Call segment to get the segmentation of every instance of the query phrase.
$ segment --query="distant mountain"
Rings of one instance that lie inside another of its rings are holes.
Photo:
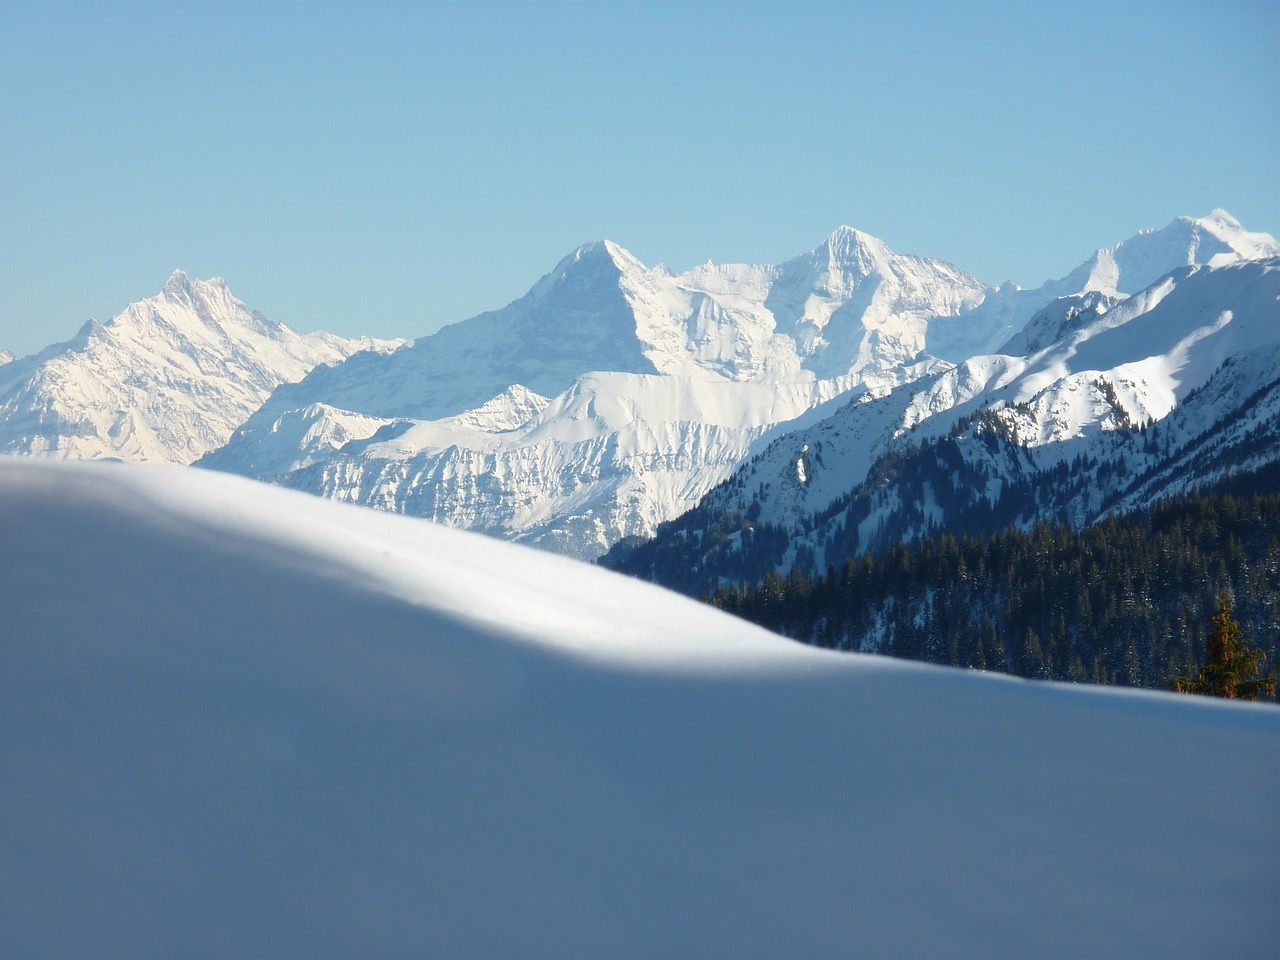
[[[999,353],[1021,354],[1021,349],[1006,342],[1023,329],[1038,312],[1061,298],[1101,295],[1114,301],[1141,291],[1180,266],[1215,265],[1280,256],[1280,244],[1268,234],[1246,231],[1236,219],[1219,208],[1203,218],[1177,217],[1163,228],[1143,231],[1111,247],[1101,249],[1061,279],[1048,281],[1035,289],[1023,289],[1012,283],[1002,285],[957,324],[934,324],[928,345],[930,354],[956,363],[978,354]]]
[[[1081,313],[1054,319],[1050,305],[1064,290],[1081,297],[1085,313],[1118,303],[1136,271],[1174,267],[1208,257],[1223,261],[1265,251],[1267,241],[1217,213],[1204,221],[1183,219],[1099,253],[1067,277],[1033,290],[992,288],[940,261],[897,255],[880,240],[843,226],[811,251],[776,267],[707,264],[682,274],[645,266],[621,247],[608,241],[582,246],[512,305],[455,325],[389,356],[359,356],[281,388],[229,441],[200,465],[266,479],[325,496],[418,515],[590,558],[623,537],[646,535],[690,507],[732,471],[763,432],[850,390],[869,398],[948,367],[933,355],[949,353],[960,360],[995,348],[1045,308],[1034,335],[1051,338]],[[539,399],[495,430],[479,424],[471,412],[503,404],[512,388]]]
[[[390,355],[360,355],[281,387],[223,446],[200,465],[258,477],[332,498],[428,517],[590,559],[622,537],[651,535],[661,521],[676,517],[729,475],[764,432],[842,394],[876,398],[920,377],[944,372],[954,361],[993,351],[1044,310],[1028,334],[1046,343],[1123,299],[1142,275],[1211,259],[1218,264],[1268,251],[1275,243],[1218,212],[1203,220],[1182,219],[1098,253],[1066,277],[1033,290],[993,288],[941,261],[899,255],[873,236],[842,226],[813,250],[777,266],[705,264],[678,276],[661,266],[650,269],[612,241],[588,244],[564,259],[525,296],[506,307],[448,327]],[[497,424],[482,411],[504,410]]]
[[[1082,526],[1115,509],[1130,509],[1213,485],[1280,459],[1280,260],[1228,261],[1221,265],[1184,266],[1123,301],[1098,293],[1058,300],[1010,342],[1030,349],[1026,356],[979,356],[878,397],[837,400],[794,429],[761,439],[751,460],[686,516],[664,527],[653,544],[620,544],[605,562],[692,592],[713,588],[725,578],[754,580],[770,570],[800,566],[824,570],[826,564],[937,530],[983,532],[1050,518]]]
[[[0,366],[7,364],[13,361],[15,358],[13,354],[4,350],[0,350]]]
[[[300,334],[249,309],[231,294],[224,280],[193,280],[176,271],[158,296],[133,304],[108,323],[88,322],[73,339],[0,366],[0,452],[84,459],[116,458],[124,460],[187,464],[222,444],[280,383],[301,378],[318,364],[335,363],[361,350],[391,350],[400,343],[369,339],[350,340],[324,333]]]
[[[1276,242],[1217,211],[1203,219],[1182,218],[1098,252],[1063,278],[1026,290],[1007,284],[996,289],[942,261],[897,254],[876,237],[842,226],[812,250],[776,266],[707,263],[681,274],[645,265],[612,241],[590,243],[573,252],[515,302],[407,344],[297,334],[252,312],[219,281],[194,281],[176,273],[162,293],[37,355],[0,365],[0,452],[190,463],[256,477],[333,498],[436,519],[586,558],[596,557],[620,538],[653,534],[658,524],[681,514],[732,473],[765,434],[798,417],[796,428],[820,419],[835,398],[879,399],[918,379],[944,376],[954,364],[997,353],[1030,356],[1117,309],[1152,279],[1191,265],[1218,266],[1280,252]],[[957,377],[986,382],[970,363]]]
[[[358,502],[519,539],[582,557],[595,557],[621,536],[651,533],[658,522],[681,513],[734,468],[761,431],[852,388],[880,393],[942,365],[923,354],[929,324],[978,305],[990,288],[946,263],[896,255],[881,241],[843,226],[811,252],[777,267],[706,264],[683,274],[647,267],[611,241],[582,246],[507,308],[463,321],[390,355],[360,355],[280,389],[229,441],[199,465],[259,477],[340,500]],[[515,389],[519,399],[496,427],[482,413],[495,405],[506,411]]]

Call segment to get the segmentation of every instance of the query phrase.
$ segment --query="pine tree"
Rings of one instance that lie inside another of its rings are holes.
[[[1257,700],[1274,697],[1277,678],[1273,673],[1265,676],[1261,673],[1267,659],[1264,653],[1251,647],[1242,637],[1241,629],[1232,616],[1232,600],[1225,588],[1219,596],[1217,610],[1211,619],[1213,625],[1207,641],[1206,662],[1196,677],[1182,677],[1174,679],[1174,688],[1177,692],[1209,695],[1228,699]]]

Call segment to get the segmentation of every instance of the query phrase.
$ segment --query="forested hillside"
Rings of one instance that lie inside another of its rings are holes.
[[[717,606],[806,643],[839,649],[874,650],[900,657],[1046,679],[1167,688],[1174,677],[1193,673],[1204,658],[1206,635],[1218,592],[1225,587],[1235,598],[1235,612],[1246,637],[1265,652],[1274,666],[1280,638],[1280,495],[1220,493],[1162,503],[1148,513],[1112,518],[1079,531],[1042,522],[1029,530],[1012,529],[986,538],[941,536],[893,546],[881,557],[864,554],[815,578],[798,566],[788,576],[768,572],[759,586],[720,588],[708,599]]]

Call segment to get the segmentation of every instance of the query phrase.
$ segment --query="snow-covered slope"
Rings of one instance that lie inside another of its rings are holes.
[[[1280,711],[1164,695],[1035,684],[801,647],[668,593],[557,557],[404,518],[356,510],[206,472],[0,458],[0,608],[6,613],[0,704],[0,928],[14,956],[529,957],[939,957],[1046,956],[1111,958],[1265,956],[1280,931],[1275,912]]]
[[[372,432],[283,475],[280,483],[331,498],[420,516],[586,558],[595,557],[621,536],[652,534],[659,522],[686,511],[738,465],[754,440],[771,424],[793,417],[832,392],[828,385],[813,381],[791,384],[744,383],[675,376],[600,373],[581,376],[568,391],[532,410],[526,421],[497,430],[479,418],[485,409],[437,421],[383,421]]]
[[[980,302],[989,287],[944,262],[895,255],[883,242],[843,226],[813,251],[777,267],[709,263],[677,276],[662,266],[651,269],[610,240],[587,244],[565,258],[524,296],[505,307],[447,327],[390,356],[357,358],[279,390],[236,440],[242,444],[284,412],[319,402],[350,411],[387,418],[439,419],[474,409],[517,382],[546,397],[561,394],[581,375],[594,372],[657,373],[716,380],[781,381],[880,376],[890,385],[902,382],[896,370],[922,352],[928,322]]]
[[[360,350],[392,350],[400,341],[350,340],[323,333],[301,335],[252,311],[232,295],[223,280],[192,280],[180,271],[174,273],[158,296],[133,304],[108,323],[88,322],[73,339],[0,367],[0,451],[81,459],[117,458],[126,460],[186,464],[222,444],[280,383],[300,379],[318,364],[335,363]]]
[[[1280,256],[1280,244],[1268,234],[1247,231],[1228,212],[1218,209],[1203,218],[1179,217],[1163,228],[1143,231],[1113,246],[1097,250],[1090,258],[1061,279],[1047,281],[1038,288],[1023,289],[1012,283],[1002,285],[973,310],[961,316],[956,322],[933,324],[927,349],[933,355],[956,363],[983,353],[1023,354],[1018,344],[1008,342],[1035,316],[1061,298],[1079,298],[1097,294],[1112,302],[1143,290],[1179,267],[1194,265],[1224,265],[1242,260],[1256,260]],[[1090,296],[1088,302],[1099,303],[1097,296]],[[968,349],[979,342],[979,349]]]
[[[14,355],[8,351],[4,350],[0,350],[0,367],[11,362],[15,359]]]
[[[660,538],[688,541],[687,566],[699,566],[714,585],[715,571],[733,566],[729,557],[705,555],[699,539],[709,526],[738,515],[782,528],[793,538],[783,566],[802,552],[818,566],[936,528],[962,529],[965,511],[975,507],[988,523],[1029,522],[1042,518],[1087,523],[1114,506],[1136,507],[1280,458],[1273,419],[1280,419],[1275,393],[1280,377],[1280,259],[1182,267],[1123,301],[1097,292],[1058,301],[1009,343],[1031,350],[1026,356],[980,356],[896,389],[886,396],[839,400],[759,439],[749,462],[699,506],[697,517],[671,525]],[[996,509],[1013,491],[1018,506]],[[608,562],[628,570],[626,558],[618,554]],[[1069,464],[1065,478],[1053,473]]]

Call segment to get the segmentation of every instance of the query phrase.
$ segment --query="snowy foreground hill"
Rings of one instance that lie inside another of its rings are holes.
[[[418,521],[336,505],[210,472],[0,458],[0,608],[5,612],[0,694],[0,930],[13,956],[532,957],[1270,957],[1278,935],[1280,710],[1164,695],[1037,684],[801,647],[659,589],[551,555]]]

